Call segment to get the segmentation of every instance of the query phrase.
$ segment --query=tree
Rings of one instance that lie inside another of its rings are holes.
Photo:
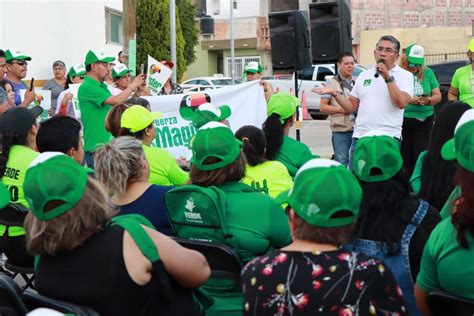
[[[137,0],[136,9],[137,41],[137,64],[147,64],[147,56],[149,55],[158,60],[170,59],[170,37],[169,0]],[[197,44],[197,31],[194,26],[194,21],[195,7],[191,4],[189,0],[178,0],[176,4],[176,51],[177,63],[175,70],[177,69],[177,78],[181,78],[187,66],[195,60],[194,46]],[[194,27],[194,34],[192,29]]]

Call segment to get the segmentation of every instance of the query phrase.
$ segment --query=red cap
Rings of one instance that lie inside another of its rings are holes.
[[[174,67],[174,63],[171,61],[167,60],[163,60],[161,61],[160,62],[160,63],[166,66],[171,69]]]

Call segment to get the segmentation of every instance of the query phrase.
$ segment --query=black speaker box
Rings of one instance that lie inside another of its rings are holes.
[[[274,69],[286,69],[291,68],[299,70],[309,67],[312,63],[310,38],[308,26],[308,17],[307,12],[301,11],[283,11],[285,12],[269,13],[270,36],[272,51],[272,60]]]
[[[313,63],[330,62],[335,62],[339,54],[346,51],[351,52],[352,50],[351,24],[350,11],[346,1],[342,0],[337,1],[323,2],[309,4],[309,10],[311,30],[312,53]]]

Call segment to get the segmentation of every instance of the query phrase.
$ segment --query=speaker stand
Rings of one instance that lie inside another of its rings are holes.
[[[300,133],[300,123],[299,106],[297,106],[296,111],[296,118],[295,116],[296,124],[295,122],[296,130],[296,137],[297,141],[300,141],[301,138]],[[299,98],[298,89],[299,89],[298,82],[298,69],[295,68],[294,76],[295,80],[295,89],[294,89],[296,98]]]

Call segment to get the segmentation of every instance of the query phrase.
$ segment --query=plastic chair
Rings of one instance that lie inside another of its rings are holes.
[[[221,244],[216,244],[208,242],[191,240],[173,237],[173,239],[185,248],[196,250],[204,255],[210,267],[212,277],[226,278],[231,279],[240,283],[240,273],[243,267],[242,262],[236,250],[229,246]]]
[[[7,230],[11,226],[23,226],[24,219],[29,210],[20,204],[11,203],[0,211],[0,224],[5,225]],[[25,267],[26,266],[20,266],[13,263],[9,260],[6,260],[4,266],[8,271],[12,272],[11,277],[14,279],[18,274],[22,277],[26,284],[22,288],[23,290],[27,288],[34,288],[33,282],[34,280],[34,267],[33,265]]]
[[[19,315],[24,315],[28,312],[28,308],[24,302],[22,297],[20,288],[14,280],[9,277],[5,275],[0,275],[0,315],[14,316]]]
[[[98,316],[99,314],[94,310],[86,306],[74,304],[72,303],[54,299],[41,295],[34,291],[30,289],[24,291],[22,295],[24,302],[28,307],[31,310],[42,307],[48,308],[67,314],[71,314],[79,316]]]
[[[465,298],[460,298],[444,292],[438,292],[434,291],[429,293],[427,297],[427,304],[433,316],[443,316],[447,315],[466,316],[470,316],[474,315],[474,300],[470,300]]]

